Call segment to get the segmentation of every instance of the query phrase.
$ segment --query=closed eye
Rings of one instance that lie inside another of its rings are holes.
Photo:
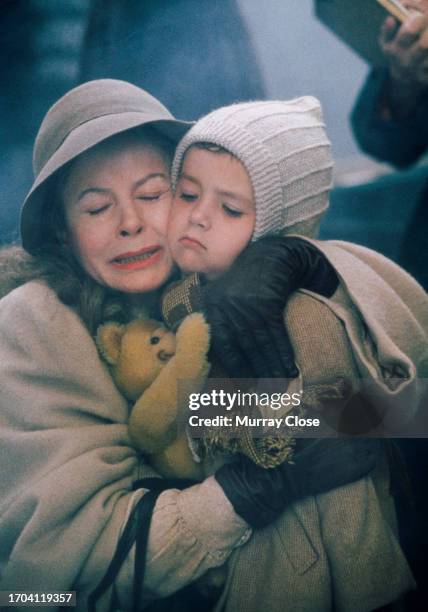
[[[159,200],[162,194],[160,193],[157,194],[140,196],[139,195],[137,199],[141,201],[145,201],[150,202]]]
[[[179,195],[180,199],[181,199],[186,202],[195,202],[198,196],[195,194],[190,193],[186,192],[183,192]]]
[[[232,208],[226,204],[222,204],[222,207],[224,211],[228,216],[236,218],[242,217],[243,213],[242,211]]]
[[[157,192],[155,191],[153,186],[151,187],[153,190],[152,192],[148,187],[143,191],[136,192],[136,198],[141,201],[146,202],[155,202],[159,200],[164,196],[170,192],[170,185],[165,183],[165,186],[159,187]]]
[[[89,215],[94,216],[98,215],[109,208],[110,206],[110,204],[106,204],[104,205],[99,207],[95,209],[92,209],[87,211]]]

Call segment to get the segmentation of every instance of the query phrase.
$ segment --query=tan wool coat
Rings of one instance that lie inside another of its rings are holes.
[[[394,503],[389,491],[389,469],[385,462],[370,476],[344,487],[294,503],[273,525],[255,533],[243,547],[236,549],[228,563],[228,577],[226,586],[215,612],[257,612],[262,609],[271,612],[317,611],[367,612],[395,601],[405,592],[414,587],[414,581],[398,542]],[[298,292],[290,300],[285,313],[285,323],[290,334],[301,374],[302,387],[327,384],[340,378],[355,390],[364,389],[384,408],[383,423],[397,432],[412,419],[421,405],[425,393],[428,362],[428,296],[414,280],[391,261],[368,249],[347,243],[313,241],[336,268],[342,283],[331,300],[308,292]]]
[[[112,557],[124,523],[139,494],[130,492],[133,478],[153,474],[149,466],[140,463],[127,435],[128,408],[99,358],[93,340],[74,312],[60,303],[54,293],[41,283],[33,282],[16,289],[0,301],[0,452],[2,467],[0,478],[0,590],[77,590],[79,610],[85,610],[87,594],[96,586]],[[145,593],[163,597],[231,558],[227,583],[218,607],[228,612],[284,611],[369,610],[390,602],[414,584],[396,537],[393,510],[382,465],[378,473],[340,489],[293,504],[274,525],[251,535],[247,525],[235,513],[213,477],[182,492],[169,489],[158,498],[151,526]],[[304,383],[321,382],[339,374],[354,383],[361,375],[371,379],[379,393],[406,398],[407,412],[414,413],[420,397],[418,373],[427,359],[427,297],[416,284],[393,264],[366,250],[355,252],[356,247],[325,243],[325,253],[338,267],[343,286],[330,301],[303,292],[293,299],[286,313]],[[123,610],[129,605],[132,582],[132,552],[118,578],[117,589]],[[401,416],[403,405],[400,400],[391,405],[391,414]],[[390,366],[399,380],[390,388]],[[359,276],[362,264],[367,280]],[[106,599],[98,609],[105,609]]]

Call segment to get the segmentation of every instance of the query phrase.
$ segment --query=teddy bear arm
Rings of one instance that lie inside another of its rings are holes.
[[[176,333],[176,350],[174,367],[178,369],[180,378],[195,378],[200,375],[203,367],[207,365],[207,356],[210,344],[209,327],[200,313],[195,313],[186,317]]]
[[[181,357],[176,354],[167,364],[155,380],[136,402],[131,412],[129,423],[129,432],[135,444],[142,450],[146,452],[156,452],[164,447],[178,434],[177,419],[179,414],[186,415],[189,394],[198,392],[203,388],[209,369],[209,364],[205,362],[189,364],[184,363]],[[183,406],[179,405],[179,398]]]
[[[176,421],[177,411],[177,407],[176,392],[175,388],[176,382],[170,380],[168,384],[162,384],[162,381],[157,378],[135,403],[132,409],[129,421],[129,430],[131,437],[140,449],[149,453],[157,452],[162,449],[173,440],[177,433]]]

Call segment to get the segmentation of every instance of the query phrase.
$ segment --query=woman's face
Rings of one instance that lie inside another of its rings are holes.
[[[122,140],[103,143],[83,154],[75,161],[67,177],[62,193],[68,234],[66,238],[85,271],[102,285],[121,291],[130,293],[149,292],[157,289],[166,281],[171,272],[173,264],[166,239],[167,224],[172,198],[168,164],[157,147],[130,139]]]

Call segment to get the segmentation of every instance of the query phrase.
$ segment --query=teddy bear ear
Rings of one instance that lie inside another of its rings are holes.
[[[96,344],[101,355],[111,366],[118,362],[122,338],[125,332],[125,326],[117,323],[105,323],[107,324],[100,325],[97,331],[96,338]]]

